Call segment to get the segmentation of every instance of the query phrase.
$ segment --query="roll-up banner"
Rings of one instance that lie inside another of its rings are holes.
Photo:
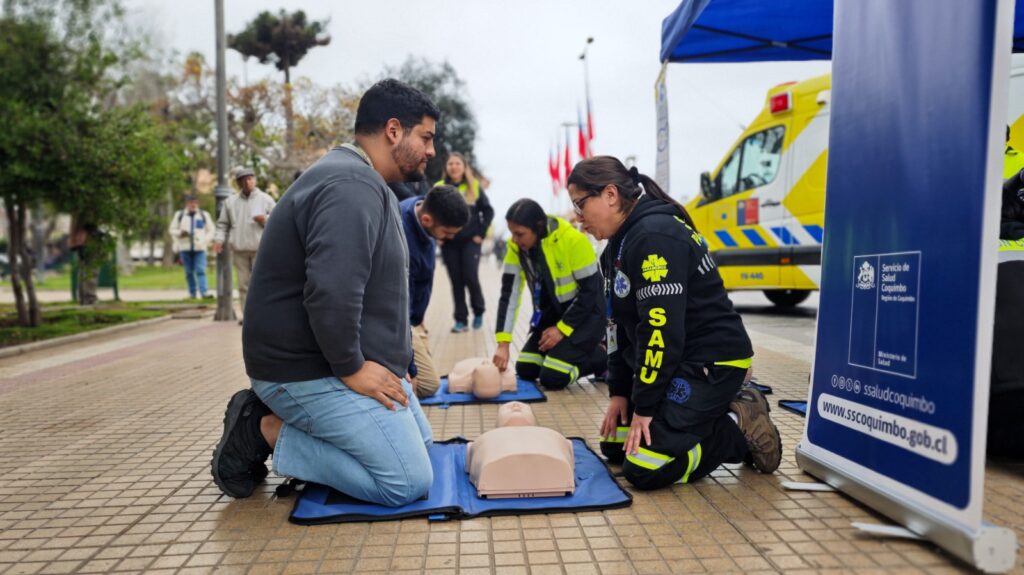
[[[939,0],[896,2],[889,0],[837,0],[835,7],[832,100],[820,306],[805,435],[796,453],[801,468],[855,497],[983,570],[999,572],[1011,569],[1017,551],[1014,532],[982,523],[983,488],[998,241],[998,221],[1014,2],[1010,0]]]

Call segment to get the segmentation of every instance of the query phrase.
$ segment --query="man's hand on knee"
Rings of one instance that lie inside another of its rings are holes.
[[[401,385],[401,379],[383,366],[375,362],[366,361],[360,370],[342,380],[344,384],[354,391],[377,400],[390,410],[396,409],[392,400],[397,402],[404,406],[408,406],[408,398]]]

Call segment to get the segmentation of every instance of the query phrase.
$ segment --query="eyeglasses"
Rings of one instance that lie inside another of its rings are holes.
[[[588,195],[581,198],[572,201],[574,211],[576,215],[581,216],[583,215],[583,208],[586,201],[595,196],[591,195]]]

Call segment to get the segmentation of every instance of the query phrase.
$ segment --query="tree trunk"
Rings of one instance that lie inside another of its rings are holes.
[[[155,259],[155,244],[156,244],[154,235],[151,234],[149,238],[149,250],[147,258],[147,265],[152,267]]]
[[[41,323],[41,312],[35,289],[33,274],[35,270],[35,257],[30,246],[26,240],[28,234],[27,207],[23,202],[19,202],[17,213],[17,221],[21,259],[19,268],[25,285],[28,303],[28,327],[38,327]],[[38,216],[33,215],[33,220]]]
[[[19,325],[25,326],[29,325],[29,316],[23,293],[19,275],[20,240],[17,222],[15,202],[10,198],[5,198],[4,204],[9,226],[8,256],[11,275],[12,289],[14,293]]]

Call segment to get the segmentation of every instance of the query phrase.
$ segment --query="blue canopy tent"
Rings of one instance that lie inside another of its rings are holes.
[[[660,60],[664,65],[656,83],[656,101],[658,108],[657,180],[664,189],[669,190],[669,164],[668,109],[665,67],[670,63],[721,63],[830,60],[832,56],[833,0],[685,0],[662,22]],[[1013,52],[1024,52],[1024,0],[1016,0]]]
[[[821,60],[831,60],[833,15],[833,0],[683,0],[676,10],[663,20],[660,58],[661,62],[698,63]],[[1013,52],[1024,52],[1024,0],[1017,0],[1014,28]]]

